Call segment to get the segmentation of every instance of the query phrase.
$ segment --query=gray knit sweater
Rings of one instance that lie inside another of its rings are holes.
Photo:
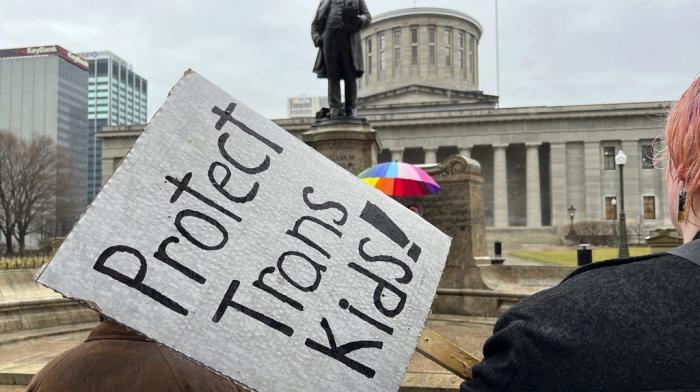
[[[484,361],[473,369],[474,379],[463,383],[460,392],[510,391],[567,391],[700,391],[700,266],[674,255],[662,254],[593,264],[579,269],[556,287],[536,294],[514,306],[498,320],[493,334],[484,345]]]

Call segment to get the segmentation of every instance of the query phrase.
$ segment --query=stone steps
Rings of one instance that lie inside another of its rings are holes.
[[[96,322],[98,318],[97,313],[76,301],[64,298],[59,294],[34,282],[35,270],[8,270],[0,272],[0,335],[22,331],[28,331],[83,323]]]

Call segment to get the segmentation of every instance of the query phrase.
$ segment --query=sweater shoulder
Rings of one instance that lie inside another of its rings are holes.
[[[573,318],[575,314],[588,316],[588,311],[595,312],[619,302],[620,306],[628,303],[627,299],[619,297],[623,293],[640,298],[647,298],[658,293],[675,296],[682,295],[692,286],[700,289],[700,267],[680,257],[665,253],[637,257],[609,260],[581,267],[573,272],[559,284],[551,288],[534,294],[528,298],[513,306],[513,310],[517,313],[523,312],[527,313],[534,312],[545,314],[551,313],[546,309],[557,309],[561,311],[577,310],[568,316]],[[686,287],[678,289],[679,284]]]

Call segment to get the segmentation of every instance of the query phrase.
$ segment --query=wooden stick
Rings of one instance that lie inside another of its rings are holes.
[[[418,342],[416,350],[420,353],[456,375],[464,379],[472,379],[472,368],[480,362],[476,357],[461,349],[444,338],[429,328],[424,328]]]

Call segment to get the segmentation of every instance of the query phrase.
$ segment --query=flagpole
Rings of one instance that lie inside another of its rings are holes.
[[[499,31],[499,19],[498,4],[498,0],[495,0],[495,26],[496,48],[496,95],[500,97],[500,52]]]

